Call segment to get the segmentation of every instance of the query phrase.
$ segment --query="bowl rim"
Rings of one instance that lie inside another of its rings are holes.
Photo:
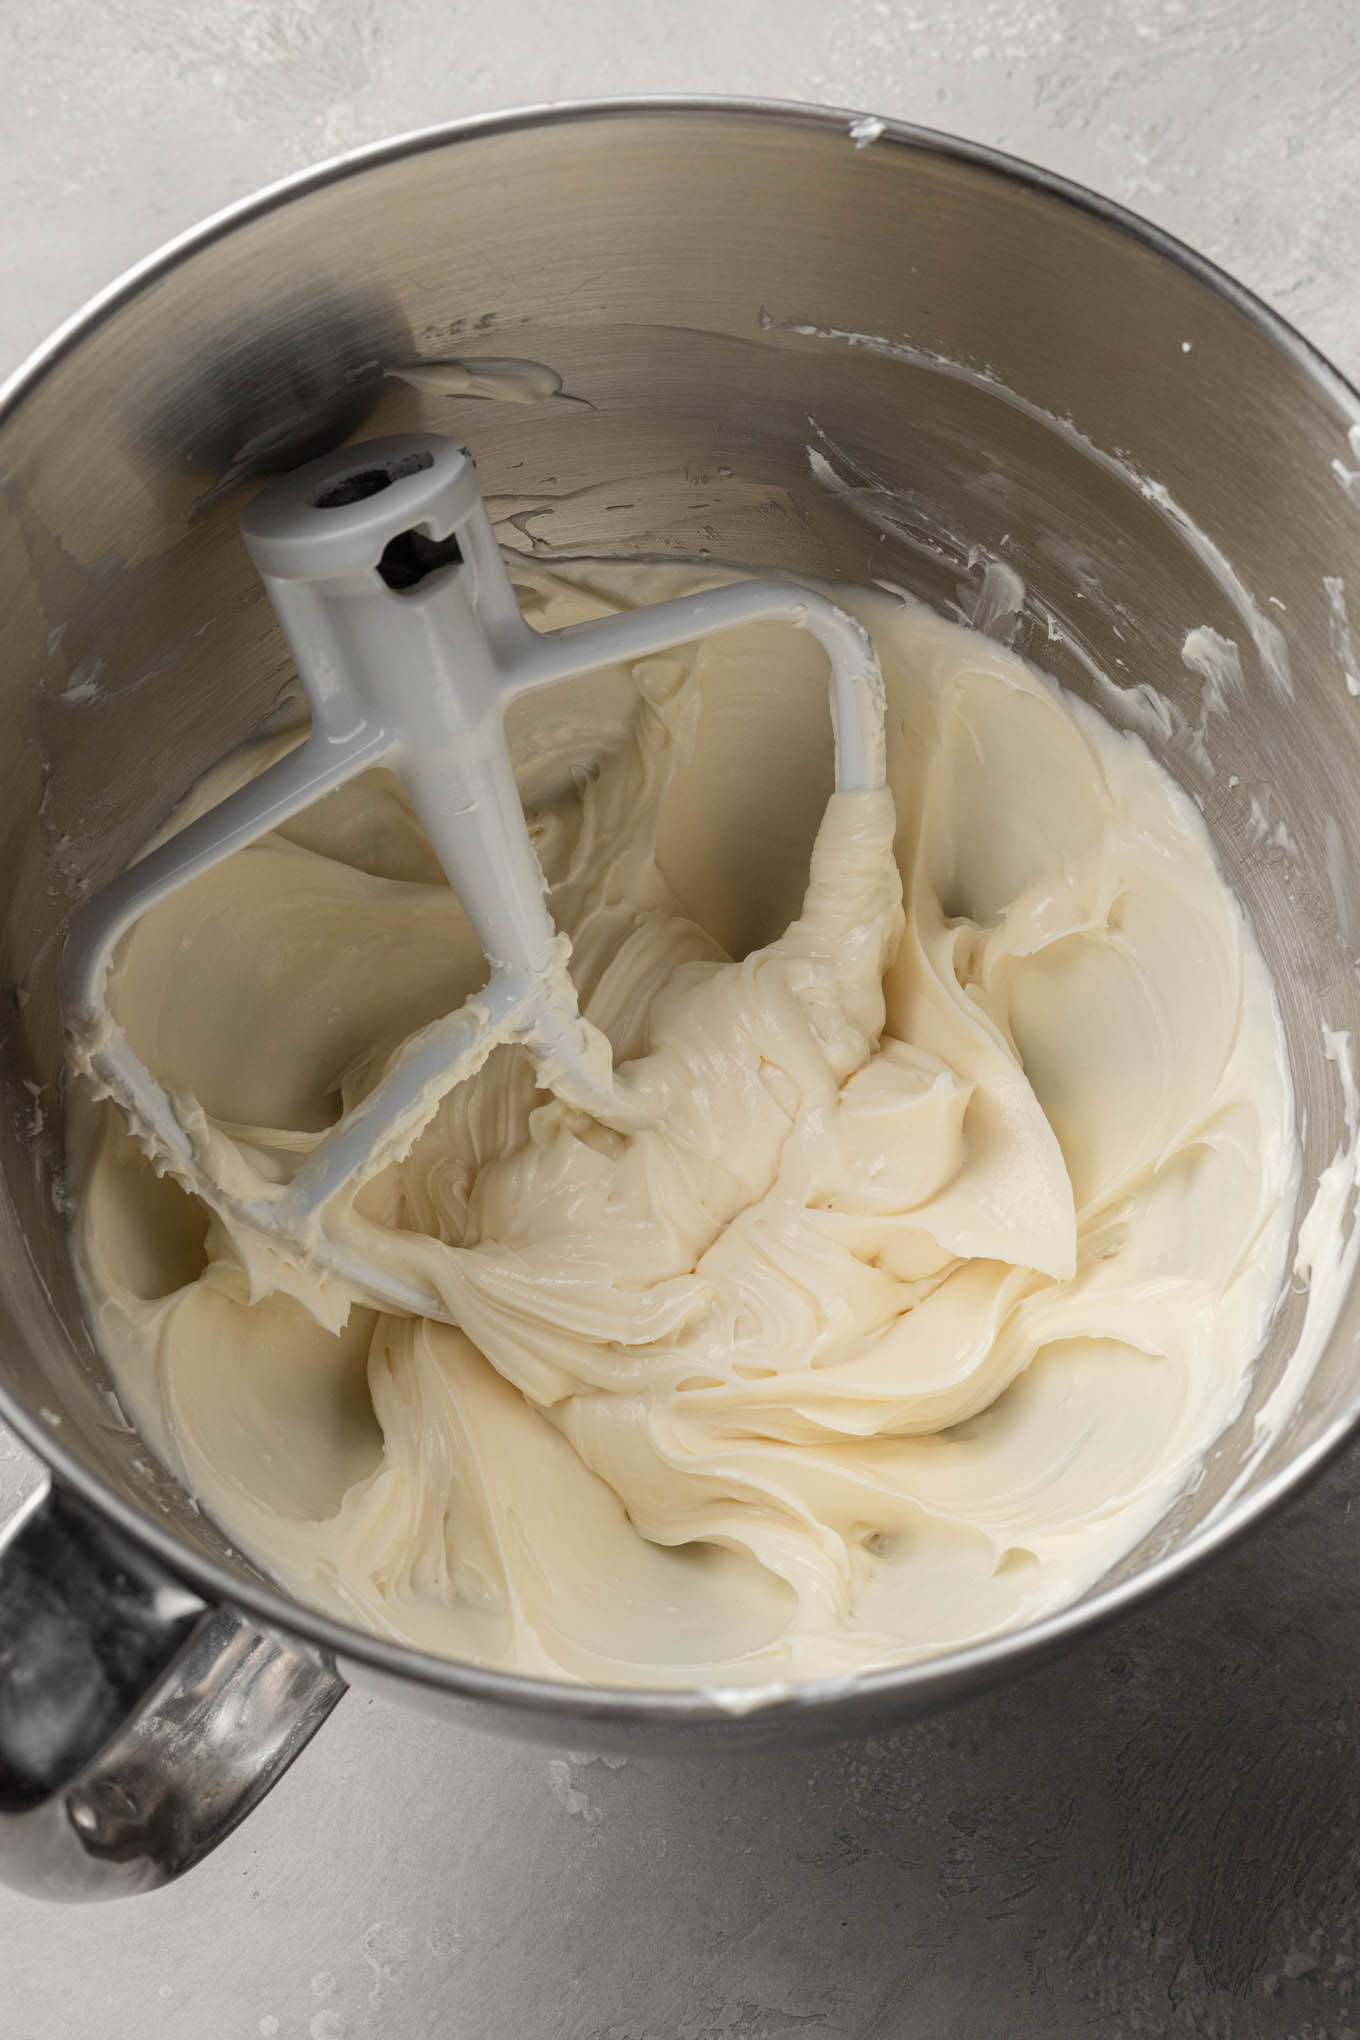
[[[233,1574],[221,1562],[191,1549],[88,1468],[41,1419],[0,1382],[0,1415],[66,1489],[212,1604],[226,1604],[338,1661],[424,1691],[484,1704],[511,1715],[555,1715],[566,1730],[572,1722],[638,1726],[649,1722],[736,1732],[742,1719],[796,1716],[814,1734],[824,1711],[843,1732],[847,1713],[887,1717],[919,1713],[1023,1671],[1172,1587],[1224,1551],[1318,1475],[1360,1428],[1360,1389],[1322,1433],[1261,1485],[1129,1579],[1101,1588],[1031,1625],[933,1656],[866,1673],[753,1687],[615,1687],[550,1679],[463,1663],[382,1638],[288,1598],[280,1589]],[[0,385],[0,428],[61,360],[119,310],[186,259],[295,199],[402,159],[531,129],[640,119],[705,118],[839,134],[867,116],[851,109],[758,97],[714,95],[637,95],[533,105],[429,125],[320,161],[219,210],[131,266],[66,319]],[[988,145],[885,116],[871,147],[945,158],[985,171],[1090,217],[1179,268],[1238,310],[1360,426],[1360,393],[1299,330],[1228,273],[1169,232],[1073,180]]]

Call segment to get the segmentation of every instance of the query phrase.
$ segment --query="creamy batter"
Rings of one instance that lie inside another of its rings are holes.
[[[533,833],[583,1002],[649,1113],[637,1134],[614,1133],[538,1092],[522,1052],[504,1049],[447,1099],[408,1157],[361,1191],[358,1210],[447,1301],[456,1325],[336,1310],[334,1290],[271,1292],[269,1266],[150,1166],[108,1105],[92,1116],[77,1231],[93,1321],[131,1415],[230,1536],[301,1598],[382,1635],[462,1659],[606,1684],[730,1684],[852,1672],[960,1646],[1051,1612],[1089,1586],[1165,1512],[1241,1402],[1284,1275],[1297,1173],[1287,1061],[1268,974],[1196,812],[1144,749],[999,645],[886,594],[836,591],[873,633],[889,694],[889,792],[831,796],[823,659],[793,628],[756,626],[537,703],[519,744]],[[480,983],[486,967],[395,780],[373,773],[169,899],[134,929],[117,966],[115,1010],[146,1063],[257,1155],[300,1152],[372,1083],[396,1044]],[[548,629],[715,582],[695,568],[607,567],[554,575],[513,563],[529,621]],[[283,738],[224,765],[185,811],[199,811],[287,746]]]

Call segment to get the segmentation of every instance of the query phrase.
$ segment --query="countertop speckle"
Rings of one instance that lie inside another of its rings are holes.
[[[1360,1765],[1356,1764],[1360,1561],[1353,1545],[1360,1464],[1352,1455],[1285,1516],[1172,1598],[1037,1675],[904,1734],[820,1753],[720,1761],[599,1761],[504,1744],[353,1695],[245,1829],[181,1886],[135,1902],[73,1913],[0,1893],[3,2032],[31,2040],[365,2040],[1014,2040],[1188,2034],[1224,2040],[1360,2040]],[[1353,0],[693,0],[398,0],[131,0],[12,3],[0,8],[0,372],[114,273],[202,215],[307,162],[405,128],[507,105],[606,93],[700,90],[817,99],[941,126],[1031,157],[1132,205],[1203,249],[1271,300],[1353,375],[1360,371],[1360,14]],[[35,1482],[33,1461],[0,1432],[0,1516]]]

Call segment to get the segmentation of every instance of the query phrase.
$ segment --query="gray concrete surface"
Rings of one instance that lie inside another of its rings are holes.
[[[587,1762],[472,1737],[354,1696],[249,1826],[185,1884],[155,1897],[76,1915],[0,1894],[0,2033],[8,2040],[362,2040],[997,2040],[1191,2034],[1229,2040],[1360,2040],[1360,1766],[1356,1754],[1360,1563],[1351,1523],[1360,1467],[1353,1457],[1288,1516],[1179,1595],[1042,1674],[912,1732],[864,1746],[739,1763]],[[0,0],[0,370],[123,266],[208,210],[306,162],[404,127],[534,99],[645,90],[718,90],[818,98],[944,126],[1027,154],[1130,203],[1199,245],[1269,297],[1354,374],[1360,368],[1360,8],[1349,0],[632,0],[65,0]],[[36,1478],[28,1457],[0,1434],[0,1513]]]

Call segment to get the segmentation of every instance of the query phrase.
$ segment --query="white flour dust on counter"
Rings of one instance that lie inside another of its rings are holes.
[[[799,631],[764,624],[610,674],[535,712],[523,786],[556,920],[570,935],[580,997],[650,1112],[640,1132],[618,1134],[537,1091],[522,1053],[504,1049],[446,1100],[409,1155],[359,1192],[360,1209],[448,1303],[455,1325],[335,1309],[273,1292],[202,1207],[154,1173],[109,1106],[89,1115],[77,1244],[92,1318],[130,1414],[226,1531],[300,1598],[381,1635],[465,1660],[610,1685],[756,1684],[879,1667],[972,1642],[1054,1611],[1096,1581],[1165,1512],[1241,1402],[1284,1275],[1298,1174],[1287,1060],[1268,974],[1195,810],[1144,749],[995,642],[889,596],[837,590],[875,638],[888,688],[890,793],[832,795],[822,657]],[[371,1087],[398,1043],[481,982],[482,957],[395,781],[374,773],[165,901],[132,931],[117,967],[115,1010],[147,1064],[257,1155],[282,1168]],[[528,618],[547,629],[715,583],[697,568],[596,567],[556,575],[513,563]],[[283,739],[223,766],[192,805],[199,809],[283,749]]]

